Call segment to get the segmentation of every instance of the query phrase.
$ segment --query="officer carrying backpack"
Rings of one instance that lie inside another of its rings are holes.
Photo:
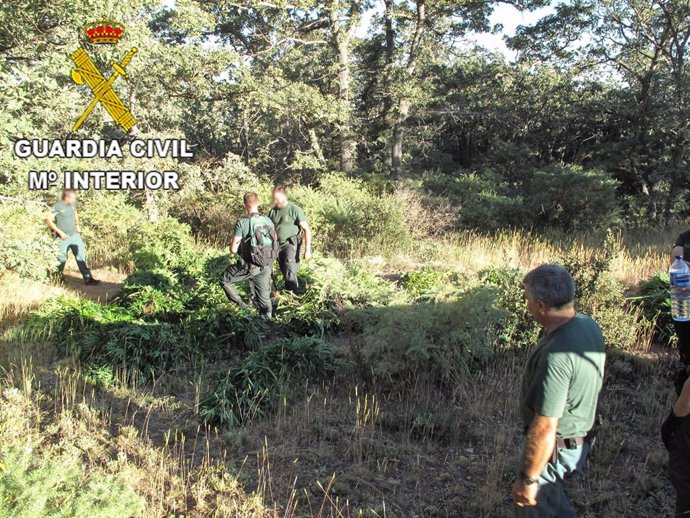
[[[279,252],[279,244],[277,235],[269,219],[264,216],[258,215],[253,215],[249,217],[249,235],[246,239],[247,250],[246,257],[247,261],[256,266],[269,266],[278,258]]]

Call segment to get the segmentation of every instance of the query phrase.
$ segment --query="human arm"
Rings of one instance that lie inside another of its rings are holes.
[[[242,239],[243,233],[242,224],[242,220],[238,220],[235,225],[234,230],[233,237],[230,245],[231,253],[234,254],[238,253],[239,249]]]
[[[46,218],[45,222],[50,229],[60,237],[60,239],[65,240],[67,237],[65,233],[56,226],[54,219],[54,214],[47,218]]]
[[[673,412],[676,417],[684,417],[690,415],[690,378],[684,382],[683,388],[680,395],[673,408]]]
[[[233,254],[239,253],[238,252],[241,240],[241,237],[234,235],[231,241],[230,249]]]
[[[78,214],[79,213],[75,210],[74,214],[75,220],[75,227],[76,233],[80,233],[80,222]]]
[[[535,506],[537,502],[538,484],[534,483],[528,485],[523,482],[525,477],[534,480],[538,479],[552,455],[556,444],[556,435],[558,424],[558,418],[536,415],[529,428],[523,452],[521,473],[513,485],[512,494],[517,506]]]
[[[304,232],[305,244],[305,259],[310,259],[312,254],[311,250],[312,238],[311,230],[309,225],[307,221],[302,221],[299,225]]]

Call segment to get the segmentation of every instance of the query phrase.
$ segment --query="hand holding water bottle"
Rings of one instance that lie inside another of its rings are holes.
[[[690,266],[685,262],[681,256],[677,256],[671,265],[669,270],[670,278],[670,291],[672,318],[677,321],[690,321]]]

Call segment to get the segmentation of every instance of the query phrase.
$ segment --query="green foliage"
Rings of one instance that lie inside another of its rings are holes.
[[[349,179],[337,174],[329,174],[320,178],[318,188],[299,187],[292,191],[293,200],[304,209],[311,221],[313,228],[318,229],[315,239],[320,249],[345,256],[355,251],[363,253],[377,253],[392,249],[397,249],[411,240],[412,232],[406,217],[405,209],[392,194],[377,195],[371,192],[362,181]]]
[[[496,329],[505,313],[494,307],[496,296],[493,289],[477,287],[458,291],[453,297],[434,303],[424,302],[412,305],[406,304],[353,311],[351,317],[361,333],[358,339],[361,344],[360,358],[364,369],[371,372],[382,384],[391,384],[394,389],[402,390],[420,381],[443,386],[451,386],[471,369],[482,364],[492,357],[497,336]]]
[[[447,197],[457,206],[459,223],[464,227],[482,230],[496,230],[508,227],[537,228],[557,228],[570,231],[578,230],[607,229],[619,224],[619,207],[616,198],[617,183],[600,170],[586,170],[578,166],[554,164],[545,168],[527,171],[517,179],[504,176],[496,171],[486,170],[481,173],[464,174],[451,178],[435,175],[427,179],[424,186],[432,192]]]
[[[0,448],[0,518],[71,518],[79,516],[87,516],[91,518],[111,518],[115,516],[123,518],[137,518],[143,513],[145,502],[141,496],[137,495],[128,482],[121,476],[102,473],[90,473],[84,469],[79,456],[66,454],[40,455],[27,446],[23,448],[19,447]]]
[[[499,339],[500,345],[505,348],[524,348],[533,346],[537,340],[541,329],[528,312],[525,301],[523,280],[526,272],[518,268],[506,267],[492,267],[480,271],[478,275],[480,282],[496,289],[497,293],[497,306],[506,311],[505,316],[498,325]]]
[[[257,350],[263,345],[267,328],[266,322],[258,316],[239,311],[235,308],[224,305],[205,307],[190,313],[188,317],[181,323],[184,332],[195,345],[200,353],[208,355],[214,352],[226,352],[230,350]]]
[[[165,270],[157,270],[153,271],[138,271],[129,276],[117,296],[116,301],[129,310],[131,314],[142,318],[165,319],[179,319],[185,311],[189,295],[172,274]]]
[[[429,269],[421,269],[423,270],[405,272],[399,279],[399,285],[408,292],[413,299],[420,299],[434,292],[449,276],[448,272],[437,271]]]
[[[121,267],[126,265],[130,258],[130,241],[138,232],[145,219],[141,211],[130,203],[126,195],[118,193],[99,193],[88,197],[79,204],[79,213],[80,219],[83,223],[81,233],[88,247],[89,260],[98,264],[110,264]]]
[[[0,278],[5,273],[11,271],[25,278],[40,280],[46,280],[50,272],[56,269],[57,262],[57,250],[56,241],[50,235],[43,221],[48,213],[47,209],[42,211],[39,206],[22,207],[13,203],[8,204],[2,203],[0,207],[0,218],[3,228],[0,237]]]
[[[174,272],[177,269],[185,269],[189,264],[194,262],[198,254],[196,245],[192,236],[188,225],[183,224],[172,218],[164,218],[154,223],[147,223],[138,228],[136,234],[132,239],[130,247],[135,267],[139,270],[145,270],[168,269]]]
[[[634,303],[641,307],[646,320],[654,324],[658,340],[662,342],[668,342],[674,335],[673,321],[671,315],[670,290],[670,283],[668,273],[660,272],[651,278],[645,281],[640,284],[638,294],[630,299]]]
[[[619,224],[619,209],[616,197],[617,183],[601,170],[586,170],[579,166],[555,164],[531,173],[525,200],[525,209],[528,214],[536,214],[536,218],[531,223],[536,228],[554,227],[569,230],[603,230],[611,228]]]
[[[328,344],[318,338],[298,337],[274,343],[249,354],[241,364],[228,370],[226,374],[219,378],[213,388],[203,399],[200,404],[200,413],[207,422],[230,427],[248,423],[263,417],[283,398],[288,397],[300,386],[320,380],[333,375],[337,365],[335,354]]]

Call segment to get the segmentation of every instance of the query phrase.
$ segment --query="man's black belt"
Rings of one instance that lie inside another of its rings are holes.
[[[561,438],[557,438],[557,448],[572,450],[584,445],[587,440],[587,436],[579,436],[581,437]]]

